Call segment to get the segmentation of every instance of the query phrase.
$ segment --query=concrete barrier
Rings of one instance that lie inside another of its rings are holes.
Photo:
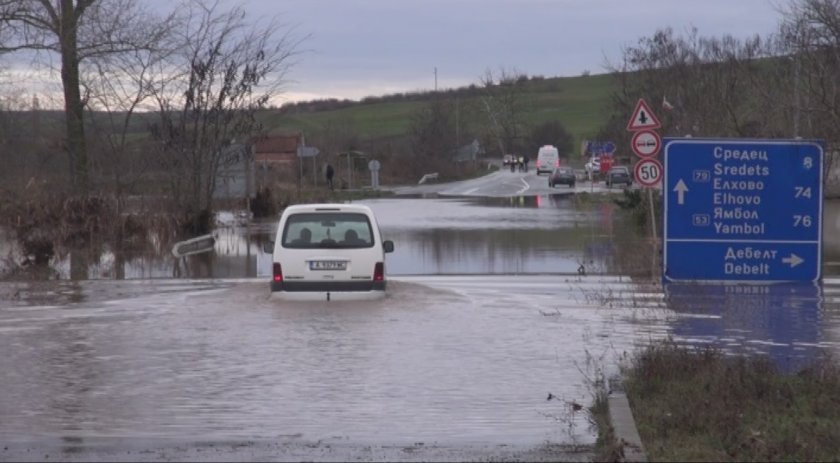
[[[620,391],[612,391],[609,395],[608,400],[609,418],[614,431],[616,441],[622,446],[623,459],[620,461],[629,462],[647,462],[648,459],[640,438],[632,413],[628,400],[624,392]]]
[[[428,181],[431,180],[437,180],[439,175],[437,172],[433,173],[426,174],[419,180],[418,184],[423,184]]]

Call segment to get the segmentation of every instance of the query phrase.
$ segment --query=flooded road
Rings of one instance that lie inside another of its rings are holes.
[[[768,354],[783,368],[792,369],[840,347],[840,279],[829,276],[821,286],[755,286],[749,289],[651,284],[644,238],[626,215],[609,202],[588,201],[582,194],[484,199],[403,198],[366,201],[379,216],[384,236],[397,244],[386,265],[391,279],[388,298],[372,303],[276,303],[268,300],[269,257],[261,245],[274,232],[275,222],[233,225],[219,230],[215,252],[175,260],[172,256],[125,261],[120,273],[113,269],[118,259],[106,255],[88,268],[88,280],[0,282],[0,422],[1,460],[43,460],[45,453],[62,460],[431,460],[581,460],[596,437],[583,411],[575,411],[575,405],[592,403],[592,381],[615,373],[637,348],[665,336],[690,345],[712,344],[734,352]],[[70,264],[56,265],[59,274]]]
[[[570,453],[575,446],[593,444],[594,434],[583,412],[573,412],[572,404],[590,404],[593,397],[585,375],[597,376],[597,362],[631,348],[635,340],[665,335],[668,325],[656,318],[661,300],[644,301],[634,294],[630,280],[604,277],[500,276],[496,277],[406,277],[392,282],[387,299],[373,303],[307,303],[279,305],[269,300],[266,284],[248,280],[130,282],[96,281],[58,285],[4,284],[0,292],[18,294],[17,303],[0,311],[0,369],[5,373],[0,380],[0,435],[16,449],[30,448],[32,438],[72,437],[82,444],[110,439],[177,439],[183,442],[280,441],[294,447],[348,445],[352,448],[385,446],[463,449],[446,459],[473,459],[475,449],[504,447],[504,452],[528,452],[548,444],[563,446],[539,458],[580,459],[580,454]],[[634,299],[625,303],[603,304],[606,297]],[[609,288],[609,294],[587,294],[593,289]]]

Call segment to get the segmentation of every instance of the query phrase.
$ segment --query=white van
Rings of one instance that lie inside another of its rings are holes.
[[[560,165],[558,149],[551,145],[545,145],[540,148],[538,152],[536,166],[536,170],[537,176],[543,172],[546,172],[550,174],[554,171],[554,169]]]
[[[271,289],[272,298],[302,300],[361,299],[372,299],[384,297],[386,288],[385,265],[385,254],[394,251],[393,242],[382,239],[379,227],[372,211],[368,206],[356,204],[310,204],[289,206],[283,212],[279,223],[274,244]]]

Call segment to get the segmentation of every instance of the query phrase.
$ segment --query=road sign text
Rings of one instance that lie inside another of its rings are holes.
[[[664,139],[664,201],[665,227],[663,257],[665,279],[673,280],[815,281],[821,277],[822,143],[812,141],[712,139]]]

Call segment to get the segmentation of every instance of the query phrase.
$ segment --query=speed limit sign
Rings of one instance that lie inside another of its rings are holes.
[[[635,177],[641,186],[649,188],[653,187],[660,183],[663,175],[663,168],[660,162],[654,159],[644,159],[635,164],[634,173]]]

